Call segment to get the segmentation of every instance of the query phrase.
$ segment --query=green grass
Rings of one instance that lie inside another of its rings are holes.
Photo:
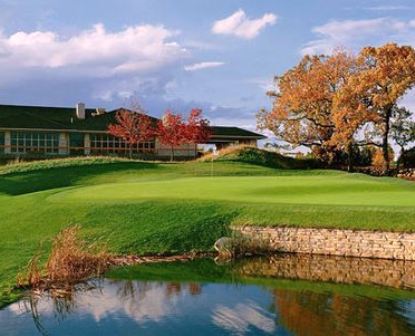
[[[244,145],[239,145],[226,148],[220,151],[215,159],[216,161],[223,162],[231,162],[246,163],[269,167],[285,169],[306,169],[317,168],[322,165],[318,160],[304,158],[300,159],[297,159],[284,156],[275,152],[263,150],[258,148]],[[212,157],[212,153],[211,155],[206,155],[199,160],[202,162],[209,161]]]
[[[210,249],[215,239],[226,234],[230,225],[246,224],[267,225],[281,225],[303,227],[334,227],[377,230],[415,231],[415,183],[391,178],[378,178],[327,170],[298,170],[276,169],[266,166],[235,161],[197,162],[174,164],[152,163],[106,158],[78,159],[80,158],[27,163],[0,167],[0,294],[9,289],[14,283],[17,272],[23,268],[43,241],[43,250],[47,251],[51,238],[62,228],[69,225],[80,224],[86,237],[107,242],[110,251],[118,253],[177,253],[185,251]]]

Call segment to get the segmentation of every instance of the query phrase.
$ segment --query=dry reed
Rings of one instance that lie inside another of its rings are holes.
[[[60,281],[77,281],[85,279],[92,276],[96,276],[105,271],[108,267],[109,255],[104,252],[98,252],[96,245],[90,245],[79,238],[80,226],[74,226],[65,229],[57,235],[53,242],[52,249],[46,265],[48,279],[53,282]]]
[[[53,240],[51,251],[46,264],[43,270],[39,265],[39,254],[35,255],[31,260],[28,265],[26,276],[20,276],[18,279],[18,285],[22,286],[25,284],[33,288],[40,288],[38,287],[49,288],[61,284],[69,284],[78,282],[94,276],[98,276],[107,270],[110,265],[110,255],[100,250],[96,244],[89,244],[80,238],[79,234],[80,230],[80,226],[74,226],[62,230]]]

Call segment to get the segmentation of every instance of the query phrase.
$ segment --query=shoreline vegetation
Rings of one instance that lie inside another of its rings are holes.
[[[16,275],[22,271],[41,245],[46,252],[51,250],[53,238],[63,229],[80,224],[80,237],[89,243],[100,240],[111,255],[135,255],[140,258],[146,255],[180,255],[184,253],[202,253],[212,251],[212,247],[217,238],[229,236],[231,225],[248,225],[363,229],[414,232],[415,228],[415,183],[385,176],[381,178],[332,170],[316,169],[305,160],[287,159],[279,155],[267,158],[267,153],[256,156],[251,152],[242,154],[232,153],[226,157],[181,163],[146,162],[115,158],[73,158],[13,164],[0,167],[0,211],[2,218],[0,225],[0,303],[9,302],[19,296],[12,289],[16,283]]]
[[[79,283],[95,278],[99,278],[105,273],[115,267],[157,263],[184,262],[204,257],[213,256],[213,254],[191,252],[178,255],[155,255],[147,256],[125,255],[115,255],[107,252],[105,247],[98,242],[91,244],[81,238],[80,233],[82,227],[76,226],[68,227],[59,232],[53,240],[51,250],[45,263],[41,263],[44,258],[40,250],[32,257],[28,264],[27,269],[17,276],[17,290],[33,290],[40,291],[59,290],[62,295],[66,291],[71,292],[73,287]]]

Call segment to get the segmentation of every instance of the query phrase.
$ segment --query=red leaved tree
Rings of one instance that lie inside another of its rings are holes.
[[[132,158],[133,146],[138,144],[140,142],[144,142],[154,138],[156,133],[151,120],[145,113],[141,112],[135,112],[128,110],[124,109],[120,109],[116,114],[116,124],[110,124],[108,128],[108,132],[112,135],[120,138],[127,144],[130,158]]]
[[[186,127],[181,115],[175,114],[171,111],[167,110],[160,121],[158,122],[157,129],[157,134],[161,143],[170,147],[171,149],[171,153],[170,160],[173,161],[174,159],[174,147],[179,146],[187,142],[186,135]]]
[[[204,143],[210,138],[211,134],[211,129],[209,126],[209,121],[205,118],[203,118],[201,109],[191,109],[186,126],[186,136],[188,143],[195,144],[196,147],[197,144]]]
[[[210,135],[209,120],[202,118],[202,110],[198,109],[192,109],[188,117],[187,122],[185,122],[180,114],[175,114],[168,110],[163,116],[161,121],[159,121],[157,129],[157,134],[161,143],[170,147],[171,149],[171,161],[174,161],[174,148],[186,144],[196,144],[206,142]]]

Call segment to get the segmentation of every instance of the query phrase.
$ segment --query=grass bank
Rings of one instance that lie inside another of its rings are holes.
[[[280,225],[304,227],[328,227],[383,230],[415,231],[415,183],[391,178],[379,178],[328,170],[306,170],[273,168],[257,162],[250,163],[233,160],[225,160],[171,164],[163,163],[152,163],[106,158],[78,159],[69,159],[27,163],[0,167],[0,293],[6,293],[15,281],[16,274],[23,268],[42,242],[42,248],[47,251],[52,237],[64,227],[80,223],[84,237],[106,241],[110,251],[121,254],[178,253],[185,251],[210,249],[216,238],[227,234],[229,225],[247,224],[266,225]],[[4,299],[9,298],[9,294],[3,294]]]

